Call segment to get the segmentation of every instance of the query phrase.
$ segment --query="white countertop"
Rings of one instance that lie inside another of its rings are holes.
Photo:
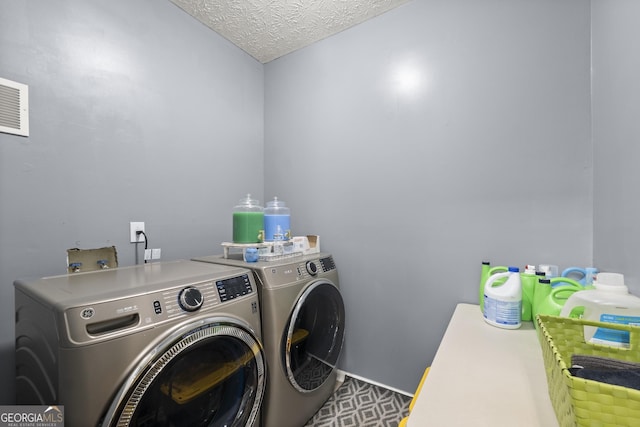
[[[407,427],[442,427],[467,426],[508,427],[519,426],[546,427],[559,426],[549,397],[541,348],[532,322],[524,322],[520,329],[510,330],[494,327],[484,321],[478,305],[459,304],[455,310],[409,418]]]

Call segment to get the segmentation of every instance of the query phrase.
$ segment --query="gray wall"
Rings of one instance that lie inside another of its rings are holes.
[[[592,4],[593,14],[593,96],[594,184],[594,263],[605,270],[623,272],[632,293],[640,296],[640,238],[640,198],[638,194],[640,151],[640,108],[640,53],[637,48],[640,37],[640,29],[637,24],[640,13],[640,2],[632,0],[593,0]]]
[[[265,66],[265,197],[279,196],[291,205],[293,232],[318,232],[323,249],[335,255],[347,308],[347,339],[341,369],[407,391],[413,391],[425,366],[430,364],[456,303],[476,302],[481,261],[513,265],[555,263],[563,267],[592,264],[592,150],[590,136],[590,4],[584,1],[462,0],[456,1],[415,1]],[[409,94],[399,92],[394,71],[401,64],[413,66],[423,80],[423,86]]]
[[[0,133],[0,403],[13,403],[13,279],[65,273],[66,249],[116,245],[121,266],[135,264],[134,245],[129,243],[129,221],[145,221],[151,247],[161,248],[164,261],[220,252],[220,242],[231,240],[231,213],[234,205],[248,191],[263,200],[263,66],[238,48],[196,21],[168,1],[37,0],[19,1],[0,0],[0,76],[29,85],[31,131],[28,139]]]
[[[277,195],[291,206],[294,233],[320,233],[323,249],[335,253],[349,316],[346,349],[340,368],[403,390],[413,390],[423,369],[431,360],[456,302],[475,302],[480,262],[486,258],[495,264],[556,263],[562,266],[591,264],[625,273],[634,292],[640,293],[636,269],[638,204],[632,186],[636,148],[638,90],[635,84],[640,58],[630,46],[640,35],[631,18],[640,12],[635,0],[593,1],[593,142],[590,133],[590,4],[584,0],[552,1],[499,0],[415,1],[264,67],[166,1],[0,1],[0,76],[30,85],[31,137],[23,138],[0,133],[0,385],[0,404],[13,402],[13,279],[63,273],[66,248],[117,245],[121,266],[135,263],[134,245],[128,243],[128,221],[146,221],[152,247],[162,247],[164,260],[219,252],[219,243],[230,238],[230,209],[246,191],[263,201]],[[393,70],[402,62],[416,67],[426,84],[407,96],[399,93]]]

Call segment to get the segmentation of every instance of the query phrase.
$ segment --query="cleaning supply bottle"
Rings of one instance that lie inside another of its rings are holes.
[[[561,286],[565,286],[570,287],[575,289],[575,291],[585,290],[586,288],[577,281],[568,277],[557,276],[559,277],[553,277],[550,279],[552,287],[555,288]]]
[[[537,330],[538,324],[536,317],[539,314],[541,314],[541,308],[543,303],[550,293],[551,291],[551,286],[550,279],[546,278],[546,273],[537,271],[536,274],[537,282],[534,291],[534,295],[532,305],[532,319]]]
[[[483,261],[482,265],[479,292],[479,303],[482,313],[484,313],[484,287],[487,279],[491,276],[497,273],[502,272],[507,272],[508,268],[505,266],[498,266],[490,267],[490,263],[486,261]],[[501,285],[506,281],[506,277],[502,277],[498,279],[498,281],[493,283],[493,286]]]
[[[562,277],[568,277],[572,278],[577,281],[584,286],[588,286],[592,285],[594,279],[598,273],[598,269],[594,267],[580,268],[582,267],[569,267],[564,270],[561,274]]]
[[[574,293],[579,292],[578,289],[570,285],[562,285],[554,287],[551,280],[550,287],[551,285],[549,294],[541,301],[537,308],[539,314],[558,316],[569,299]]]
[[[504,266],[498,265],[492,268],[489,261],[482,261],[482,268],[480,271],[480,288],[478,294],[478,302],[480,305],[480,311],[484,312],[484,285],[489,277],[493,276],[494,274],[499,273],[507,272],[508,268]],[[508,279],[505,277],[501,277],[497,282],[493,282],[493,286],[501,285]]]
[[[544,272],[536,271],[536,285],[534,289],[534,295],[532,305],[532,317],[535,322],[535,317],[538,313],[537,308],[539,306],[539,302],[550,292],[550,279],[547,278]],[[549,283],[549,289],[547,290],[545,286],[541,286],[543,283],[541,280],[549,280],[549,282],[544,282],[545,284]]]
[[[624,275],[616,273],[598,273],[593,283],[594,289],[578,291],[569,297],[560,314],[565,317],[575,317],[582,310],[582,318],[595,321],[622,324],[640,324],[640,298],[629,293],[628,288],[624,283]],[[585,326],[584,333],[585,341],[615,347],[629,348],[629,332],[601,327]]]
[[[518,329],[521,325],[522,303],[522,289],[521,280],[518,267],[509,267],[507,272],[493,274],[487,280],[484,287],[484,318],[486,322],[494,326],[507,329]],[[494,282],[505,277],[506,281],[500,286],[493,286]]]
[[[532,321],[532,305],[534,296],[534,292],[538,279],[536,275],[536,269],[535,265],[525,265],[525,271],[521,273],[522,295],[522,312],[521,319],[524,321]]]
[[[481,268],[480,282],[479,291],[479,301],[480,309],[484,314],[484,286],[486,281],[489,276],[490,262],[483,260]]]
[[[550,279],[558,276],[558,267],[557,265],[547,264],[540,264],[537,270],[545,273],[546,277]]]

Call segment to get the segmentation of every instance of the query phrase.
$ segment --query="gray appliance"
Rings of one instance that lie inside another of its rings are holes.
[[[174,261],[44,278],[33,281],[15,280],[16,356],[16,398],[18,404],[64,405],[65,423],[68,427],[105,426],[258,426],[260,411],[266,385],[266,362],[261,340],[261,326],[258,295],[253,275],[246,269],[187,261]]]
[[[332,256],[326,253],[298,256],[277,261],[244,262],[240,254],[230,254],[227,259],[221,255],[196,258],[197,261],[249,268],[253,271],[259,288],[262,319],[262,333],[268,368],[268,383],[262,415],[264,427],[301,427],[318,411],[335,390],[337,373],[336,368],[343,344],[345,321],[345,312],[343,300],[339,290],[338,272]]]

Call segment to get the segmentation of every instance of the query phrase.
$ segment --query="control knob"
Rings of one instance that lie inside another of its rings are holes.
[[[317,265],[312,261],[308,261],[306,264],[306,269],[309,274],[313,276],[314,276],[317,274],[318,270]]]
[[[202,293],[195,287],[191,286],[183,289],[180,293],[178,299],[179,304],[182,309],[186,311],[191,312],[198,310],[202,306],[203,302],[203,298]]]

